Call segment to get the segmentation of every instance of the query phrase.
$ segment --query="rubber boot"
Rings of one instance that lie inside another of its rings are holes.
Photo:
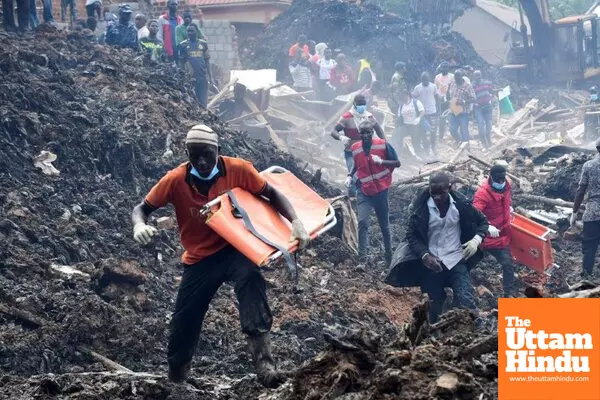
[[[277,370],[271,353],[271,347],[269,335],[268,333],[261,334],[247,337],[248,344],[248,348],[254,362],[258,381],[266,388],[275,388],[279,386],[288,378],[288,374]]]
[[[180,366],[176,367],[169,365],[168,377],[170,381],[176,383],[180,383],[186,380],[189,374],[191,367],[191,361],[190,361]]]

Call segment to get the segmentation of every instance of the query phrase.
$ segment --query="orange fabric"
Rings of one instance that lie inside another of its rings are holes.
[[[289,56],[291,57],[295,57],[298,50],[300,50],[300,47],[298,43],[296,43],[289,48]],[[304,45],[302,49],[302,50],[306,56],[310,57],[311,56],[310,54],[308,45]]]
[[[242,219],[233,216],[231,203],[227,195],[221,195],[221,204],[213,209],[213,214],[205,223],[257,265],[264,265],[277,250],[263,242],[246,229]],[[314,237],[316,232],[322,227],[329,208],[329,204],[290,172],[282,173],[264,173],[260,173],[268,183],[284,195],[290,202],[294,208],[298,217],[304,224],[308,232]],[[297,243],[290,243],[289,239],[291,235],[291,224],[276,211],[268,202],[241,189],[234,189],[233,192],[242,208],[247,212],[256,230],[267,238],[292,252],[297,249]]]
[[[546,227],[516,213],[511,223],[512,230],[511,254],[514,260],[521,264],[529,267],[540,273],[543,273],[554,264],[553,251],[550,239],[544,240],[539,238],[549,230]]]
[[[184,264],[191,265],[219,251],[227,245],[226,241],[206,225],[206,218],[200,212],[207,203],[222,194],[234,188],[240,188],[254,194],[260,194],[267,183],[250,162],[240,159],[221,156],[226,175],[219,177],[209,190],[208,196],[202,195],[185,180],[189,163],[185,163],[170,171],[150,190],[145,200],[147,204],[155,208],[163,207],[170,203],[174,205],[182,244],[185,250],[182,259]]]

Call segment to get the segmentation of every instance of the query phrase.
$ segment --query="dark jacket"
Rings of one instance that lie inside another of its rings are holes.
[[[429,189],[425,188],[418,194],[409,207],[409,223],[405,238],[396,250],[391,263],[392,268],[385,281],[392,286],[403,287],[421,286],[428,276],[434,272],[426,268],[420,259],[428,252],[428,242],[429,210],[427,204],[429,197]],[[459,192],[451,191],[450,194],[455,201],[455,205],[460,215],[461,243],[465,243],[472,239],[476,234],[483,238],[487,235],[489,226],[486,217],[472,205],[471,201]],[[466,261],[470,269],[474,266],[483,258],[483,253],[479,249],[476,254]]]
[[[105,39],[105,43],[109,45],[121,47],[129,47],[136,51],[140,50],[137,35],[137,31],[133,23],[130,22],[126,25],[119,23],[114,24],[108,27],[106,32]]]

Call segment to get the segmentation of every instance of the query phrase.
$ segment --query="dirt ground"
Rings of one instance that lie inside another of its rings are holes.
[[[274,319],[273,350],[280,367],[293,372],[289,381],[278,390],[266,390],[256,382],[239,323],[232,286],[224,285],[214,298],[205,321],[190,379],[179,386],[166,381],[166,352],[168,325],[181,273],[179,258],[182,251],[175,228],[163,228],[151,244],[141,247],[131,237],[130,211],[166,171],[184,161],[182,139],[188,128],[200,121],[211,125],[221,137],[222,153],[251,160],[259,170],[276,163],[289,169],[326,198],[341,194],[341,190],[318,181],[303,170],[303,163],[265,143],[255,141],[219,122],[215,116],[200,110],[182,73],[167,65],[149,65],[125,51],[93,45],[74,35],[44,31],[22,38],[0,32],[0,302],[0,398],[5,399],[383,399],[496,399],[497,358],[493,325],[484,331],[474,331],[474,315],[464,311],[451,311],[434,327],[425,322],[426,308],[417,291],[392,289],[383,284],[381,235],[375,227],[371,238],[372,262],[357,266],[355,253],[335,236],[322,237],[300,256],[300,285],[294,290],[280,265],[264,269]],[[577,243],[556,240],[557,262],[563,267],[545,283],[550,290],[561,293],[580,267]],[[475,283],[489,289],[478,297],[484,311],[494,308],[494,300],[501,290],[501,280],[496,263],[486,260],[473,272]],[[403,237],[410,202],[417,190],[412,186],[392,189],[390,214],[395,244]],[[43,150],[55,153],[58,176],[45,175],[33,165],[34,158]],[[106,368],[96,352],[134,372],[117,373]],[[531,271],[521,267],[518,271],[521,284],[540,283]],[[158,212],[155,218],[172,215],[171,208]]]

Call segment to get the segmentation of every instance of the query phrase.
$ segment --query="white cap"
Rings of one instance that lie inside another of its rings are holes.
[[[216,133],[208,126],[203,124],[199,124],[192,127],[188,132],[185,140],[185,144],[192,144],[196,143],[207,144],[218,146],[218,137]]]

